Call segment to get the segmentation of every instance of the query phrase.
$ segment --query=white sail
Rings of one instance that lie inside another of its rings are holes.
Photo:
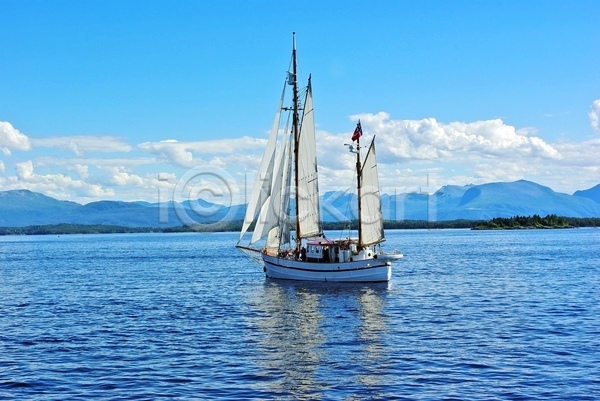
[[[267,236],[267,240],[265,246],[265,247],[269,252],[271,254],[275,254],[276,251],[280,248],[280,244],[281,240],[280,235],[279,226],[272,228],[269,232]]]
[[[312,90],[309,78],[305,102],[298,143],[298,193],[296,197],[298,204],[299,214],[297,217],[300,223],[300,237],[305,238],[317,235],[321,233],[320,218],[316,151],[314,116],[313,109]]]
[[[293,165],[292,160],[293,153],[292,149],[294,136],[290,135],[287,141],[287,145],[285,148],[285,153],[283,158],[284,162],[283,174],[283,179],[281,185],[281,202],[279,227],[280,245],[286,244],[290,243],[291,238],[290,236],[291,226],[290,203],[292,180],[292,169]]]
[[[361,226],[361,231],[362,245],[365,246],[381,242],[384,238],[383,223],[382,216],[376,157],[374,140],[369,148],[361,170],[361,207],[359,219],[359,223]]]
[[[248,203],[242,229],[240,233],[239,240],[241,240],[258,213],[270,195],[272,185],[273,171],[277,141],[279,130],[281,114],[285,92],[285,84],[272,127],[267,145],[265,149],[255,181],[250,201]]]
[[[274,170],[270,195],[263,204],[252,235],[251,243],[256,242],[269,234],[267,247],[276,247],[280,244],[274,245],[276,238],[279,243],[279,231],[272,230],[279,227],[283,216],[282,212],[286,193],[285,188],[287,185],[286,178],[286,174],[283,173],[289,164],[287,158],[289,157],[288,142],[284,135],[274,166]]]
[[[265,202],[262,206],[254,228],[250,242],[251,245],[256,242],[265,237],[268,233],[270,229],[274,227],[274,224],[272,224],[273,218],[273,211],[271,205],[271,196],[268,196]]]
[[[273,190],[270,201],[271,212],[275,223],[274,227],[270,229],[267,236],[266,245],[269,254],[274,254],[281,246],[290,242],[290,217],[289,213],[290,195],[289,187],[291,180],[291,164],[290,160],[291,146],[291,142],[289,139],[286,146],[282,149],[283,151],[281,161],[281,179],[276,178],[274,183],[278,188]]]

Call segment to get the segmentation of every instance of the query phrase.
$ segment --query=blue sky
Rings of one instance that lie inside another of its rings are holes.
[[[192,168],[228,175],[233,198],[243,199],[244,177],[251,182],[265,144],[289,62],[292,31],[296,31],[301,78],[312,74],[318,135],[323,146],[318,153],[322,192],[350,187],[352,159],[343,146],[360,117],[366,137],[377,134],[381,181],[384,192],[434,191],[441,186],[528,179],[566,193],[600,184],[600,22],[600,1],[385,1],[301,2],[297,7],[277,1],[0,1],[0,190],[26,188],[62,199],[86,202],[102,199],[157,201],[158,193],[163,200]]]

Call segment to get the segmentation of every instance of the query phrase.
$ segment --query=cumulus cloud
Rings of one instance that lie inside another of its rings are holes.
[[[190,168],[194,166],[194,157],[190,149],[188,144],[179,142],[175,140],[165,140],[167,141],[155,142],[148,142],[138,145],[139,149],[148,153],[155,155],[158,159],[169,162],[169,163],[183,167]]]
[[[600,138],[594,138],[592,139],[580,142],[561,142],[554,145],[565,158],[561,160],[560,165],[565,166],[581,167],[590,166],[600,166],[600,162],[597,157],[600,153]]]
[[[33,165],[32,161],[27,161],[25,162],[17,163],[16,165],[16,169],[17,177],[22,180],[26,181],[32,176],[33,172]]]
[[[55,196],[59,198],[72,198],[74,193],[77,196],[82,196],[96,198],[114,197],[115,193],[111,188],[105,189],[101,185],[86,182],[82,180],[78,180],[64,174],[37,174],[34,170],[33,161],[17,162],[15,166],[17,180],[9,178],[5,183],[14,185],[17,181],[19,187],[26,187],[33,191],[45,193],[51,196]]]
[[[191,142],[181,142],[172,139],[158,142],[146,142],[138,145],[138,148],[143,151],[154,155],[160,159],[174,165],[189,168],[195,167],[204,164],[210,164],[223,167],[223,159],[214,155],[236,155],[240,153],[246,153],[249,151],[262,149],[266,145],[266,140],[247,137],[241,137],[242,138]],[[202,158],[209,155],[210,159]]]
[[[262,139],[253,138],[246,136],[240,138],[228,139],[212,140],[208,141],[194,142],[191,148],[198,152],[200,154],[229,154],[246,151],[249,149],[255,149],[259,148],[261,149],[265,146],[267,141]]]
[[[364,135],[361,143],[365,149],[373,135],[377,136],[377,150],[381,190],[386,193],[414,192],[426,187],[430,193],[443,185],[509,181],[525,178],[563,191],[587,188],[597,184],[600,168],[597,157],[600,152],[600,137],[581,142],[563,140],[553,143],[546,142],[534,128],[516,128],[499,119],[481,121],[444,123],[432,118],[417,120],[396,120],[383,113],[350,116],[354,120],[361,119]],[[0,171],[17,171],[14,176],[0,176],[0,189],[26,188],[60,198],[81,201],[102,198],[116,198],[122,200],[162,200],[173,189],[184,170],[196,167],[219,168],[237,177],[239,189],[245,180],[251,183],[266,143],[265,139],[245,137],[204,141],[182,142],[172,139],[159,142],[146,142],[133,147],[118,138],[110,136],[83,136],[30,139],[5,122],[0,128],[0,150],[6,154],[13,150],[28,150],[34,147],[50,147],[73,151],[76,157],[41,156],[7,165],[0,161]],[[321,191],[348,190],[355,179],[354,168],[356,159],[343,144],[349,142],[352,132],[334,133],[318,130],[317,154],[320,174],[319,183]],[[590,123],[598,130],[600,98],[590,108]],[[86,156],[90,152],[128,152],[104,158]],[[243,198],[243,190],[235,193]],[[158,175],[157,168],[164,170]]]
[[[132,147],[121,139],[113,136],[107,136],[81,135],[79,136],[57,137],[31,139],[33,145],[37,147],[47,147],[73,151],[78,156],[82,156],[86,153],[93,152],[128,152],[132,150]]]
[[[593,101],[592,106],[591,104],[589,115],[590,123],[592,127],[596,132],[600,134],[600,99],[596,99],[598,100]]]
[[[469,177],[465,183],[480,182],[487,177],[502,177],[506,180],[523,178],[524,171],[518,171],[518,166],[539,166],[543,164],[555,164],[563,159],[560,148],[553,144],[548,143],[536,135],[536,130],[532,128],[517,128],[507,124],[499,119],[470,122],[460,122],[442,123],[433,118],[418,120],[393,120],[388,113],[352,115],[353,120],[361,120],[364,134],[362,144],[364,149],[374,135],[377,135],[377,151],[382,187],[397,187],[399,183],[406,190],[405,184],[421,181],[430,173],[441,166],[461,172],[444,173],[448,180],[456,175]],[[324,173],[320,180],[325,188],[342,189],[352,183],[355,158],[341,144],[349,142],[352,133],[334,134],[318,131],[319,145],[317,149],[320,170]],[[397,166],[409,166],[419,177],[408,177],[404,174],[409,170],[399,170]]]
[[[361,143],[364,149],[373,136],[377,135],[377,151],[382,191],[388,193],[417,191],[426,183],[428,175],[436,174],[440,185],[450,184],[463,185],[471,183],[477,184],[495,181],[509,181],[524,179],[535,181],[559,191],[570,192],[598,184],[600,166],[597,156],[600,152],[600,138],[579,142],[564,140],[553,142],[545,141],[533,128],[517,128],[497,119],[484,121],[443,123],[432,118],[420,120],[393,120],[387,113],[352,115],[354,121],[361,119],[364,134]],[[320,172],[319,183],[322,191],[347,189],[355,179],[353,172],[355,159],[341,144],[349,142],[352,131],[341,134],[319,132],[317,152]]]
[[[36,158],[33,162],[26,162],[19,164],[18,174],[4,179],[0,178],[0,188],[7,189],[27,188],[33,191],[43,192],[51,196],[57,195],[62,199],[68,199],[83,203],[98,200],[92,193],[109,193],[110,197],[122,200],[145,200],[156,201],[157,189],[162,186],[163,182],[157,179],[157,174],[151,172],[139,176],[137,169],[154,170],[152,166],[156,164],[156,158],[86,158],[82,157],[70,158],[44,156]],[[59,193],[50,186],[50,178],[58,182],[62,182],[63,177],[68,177],[72,182],[66,182],[64,190]],[[44,170],[45,175],[36,174],[33,170],[34,166],[36,171]],[[29,177],[27,182],[19,177]],[[39,178],[46,177],[45,181]],[[167,185],[172,187],[174,183]]]
[[[71,171],[75,171],[81,179],[87,179],[89,176],[89,165],[76,164],[73,166],[68,166],[67,169]]]
[[[363,128],[379,135],[382,145],[384,157],[394,157],[398,159],[445,160],[458,154],[473,153],[490,156],[504,156],[512,158],[519,156],[560,159],[561,155],[554,147],[538,137],[530,135],[530,130],[518,130],[499,119],[472,122],[468,123],[462,122],[442,123],[433,118],[418,120],[391,120],[387,113],[356,115],[363,123]]]
[[[26,151],[31,149],[31,142],[29,138],[18,130],[13,127],[9,122],[0,121],[0,150],[3,154],[7,156],[11,154],[11,150],[19,150]]]
[[[111,183],[118,186],[129,186],[140,187],[145,185],[144,179],[138,175],[132,174],[121,167],[116,167],[111,169]]]
[[[49,156],[41,156],[36,159],[36,164],[40,166],[63,166],[70,170],[74,166],[81,165],[90,166],[94,166],[99,168],[120,166],[132,169],[145,165],[154,164],[156,163],[156,159],[148,157],[146,158],[123,158],[119,157],[111,158],[93,158],[89,157],[65,158]]]

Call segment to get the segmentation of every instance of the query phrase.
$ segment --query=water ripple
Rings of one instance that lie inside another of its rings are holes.
[[[0,237],[0,399],[62,400],[67,399],[259,399],[528,400],[592,400],[600,398],[600,254],[588,251],[600,246],[600,230],[535,230],[503,232],[473,232],[466,230],[390,231],[386,247],[402,249],[407,256],[396,268],[392,282],[372,285],[280,282],[264,279],[262,269],[234,251],[235,234],[147,234],[41,237]]]

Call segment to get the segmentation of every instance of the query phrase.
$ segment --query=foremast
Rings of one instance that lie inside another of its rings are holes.
[[[361,197],[362,184],[361,169],[360,146],[360,136],[358,136],[356,140],[357,141],[356,148],[356,163],[357,185],[357,195],[358,217],[358,244],[361,249],[363,245],[362,236],[362,225],[360,220],[362,211]],[[355,131],[355,137],[356,135],[356,131],[360,129],[360,120]]]
[[[361,160],[360,149],[360,138],[362,134],[361,124],[359,120],[351,140],[357,144],[350,145],[350,151],[356,154],[357,197],[358,215],[358,246],[361,250],[368,246],[382,242],[384,240],[383,225],[377,168],[374,137],[368,149],[364,160]]]
[[[363,248],[363,233],[361,221],[362,215],[362,184],[363,186],[362,173],[361,161],[360,152],[360,138],[362,135],[362,130],[360,120],[359,120],[356,127],[352,137],[352,142],[356,141],[356,150],[354,150],[352,144],[350,147],[350,151],[356,154],[356,166],[357,184],[358,228],[358,244],[359,248]]]

